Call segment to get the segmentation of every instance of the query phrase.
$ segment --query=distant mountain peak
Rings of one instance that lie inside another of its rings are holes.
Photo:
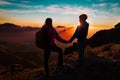
[[[119,23],[115,25],[115,28],[120,28],[120,21]]]
[[[107,30],[101,30],[95,33],[92,37],[88,39],[88,43],[93,47],[99,46],[111,43],[120,43],[120,36],[119,38],[120,30],[120,22],[114,26],[114,28]]]
[[[65,26],[58,26],[55,28],[65,28]]]
[[[23,27],[12,23],[3,23],[5,24],[0,24],[0,32],[21,32],[25,31],[38,30],[39,28],[28,26],[24,27],[26,26]]]

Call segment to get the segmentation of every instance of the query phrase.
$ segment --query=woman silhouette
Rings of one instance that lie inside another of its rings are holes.
[[[66,41],[60,37],[56,30],[54,29],[52,23],[52,19],[51,18],[47,18],[45,21],[45,24],[41,27],[49,29],[48,30],[48,36],[50,41],[49,42],[50,45],[48,45],[45,47],[44,47],[43,51],[44,49],[44,64],[45,74],[48,78],[50,76],[48,62],[50,55],[51,51],[59,52],[58,53],[58,65],[56,66],[61,67],[63,66],[63,50],[59,47],[56,45],[55,40],[55,39],[59,41],[64,43],[68,43],[68,41]]]

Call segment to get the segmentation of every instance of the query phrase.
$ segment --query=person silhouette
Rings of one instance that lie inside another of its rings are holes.
[[[63,67],[63,50],[59,47],[56,45],[55,40],[55,39],[59,41],[64,43],[68,43],[69,42],[61,38],[57,32],[54,28],[52,24],[52,19],[51,18],[47,18],[45,21],[45,24],[41,27],[49,29],[48,30],[48,34],[49,40],[50,40],[48,45],[47,46],[43,48],[44,52],[44,63],[43,61],[44,65],[45,73],[46,77],[49,77],[50,75],[48,62],[50,55],[51,51],[54,51],[59,53],[58,56],[58,62],[57,66],[59,67]]]
[[[82,65],[84,62],[84,50],[86,41],[87,33],[88,35],[89,24],[90,23],[86,22],[87,18],[88,18],[86,14],[81,14],[79,17],[79,19],[80,25],[78,25],[73,35],[70,39],[69,42],[71,42],[76,38],[77,38],[78,52],[79,53],[78,56],[78,61],[79,65]]]

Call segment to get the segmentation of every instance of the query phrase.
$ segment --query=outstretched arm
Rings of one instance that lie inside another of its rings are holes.
[[[69,42],[61,38],[55,29],[54,29],[53,33],[56,39],[61,42],[66,43],[67,43]]]
[[[69,42],[71,42],[77,37],[79,32],[78,27],[77,28],[73,35],[70,39]]]

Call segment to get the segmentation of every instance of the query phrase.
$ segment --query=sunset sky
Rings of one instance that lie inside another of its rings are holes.
[[[60,25],[70,27],[75,27],[78,23],[78,19],[79,15],[84,13],[88,15],[88,20],[87,20],[90,24],[90,28],[94,30],[95,29],[106,29],[111,28],[120,21],[120,0],[0,0],[0,23],[11,22],[9,23],[14,23],[20,25],[39,26],[43,25],[45,20],[47,17],[51,17],[53,20],[54,27],[55,26]]]

